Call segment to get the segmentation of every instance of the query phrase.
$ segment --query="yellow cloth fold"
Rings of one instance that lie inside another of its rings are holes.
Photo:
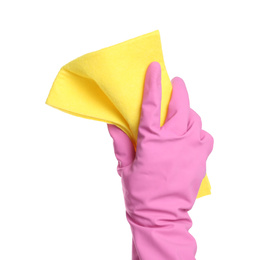
[[[172,86],[164,64],[159,30],[155,31],[97,51],[86,54],[70,62],[62,67],[55,79],[47,99],[46,104],[70,114],[84,118],[97,120],[116,125],[128,135],[136,148],[137,138],[145,76],[146,71],[149,64],[154,61],[160,62],[162,75],[161,127],[163,125],[166,117],[168,105],[171,96]],[[211,187],[207,175],[206,175],[202,182],[197,198],[210,194]]]

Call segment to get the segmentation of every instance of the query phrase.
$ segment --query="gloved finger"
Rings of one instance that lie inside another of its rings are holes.
[[[165,122],[165,124],[164,128],[165,128],[172,131],[177,134],[180,135],[184,134],[187,130],[188,125],[189,115],[190,106],[188,93],[184,82],[181,78],[177,77],[176,77],[171,80],[172,86],[172,90],[171,99],[168,106],[168,110]]]
[[[130,139],[127,135],[126,133],[116,126],[111,124],[107,124],[109,133],[113,139],[113,143],[115,155],[118,161],[118,165],[119,167],[123,167],[128,165],[132,163],[135,157],[135,150],[133,144]]]
[[[189,113],[188,130],[192,127],[193,127],[193,131],[195,131],[195,137],[198,139],[196,140],[201,140],[202,123],[201,118],[194,110],[190,108]]]
[[[149,66],[146,73],[142,102],[141,113],[139,125],[139,135],[143,137],[151,133],[156,133],[159,131],[160,127],[161,100],[161,65],[157,62],[152,62]]]
[[[213,148],[214,140],[211,134],[210,134],[204,130],[201,130],[201,142],[203,142],[206,148],[206,152],[208,157],[211,152],[212,152]]]

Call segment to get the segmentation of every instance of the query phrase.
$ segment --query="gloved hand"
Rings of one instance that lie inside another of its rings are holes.
[[[195,201],[202,181],[206,173],[206,161],[213,148],[213,137],[203,130],[200,116],[190,108],[188,94],[184,83],[181,78],[176,77],[171,81],[173,88],[170,102],[168,106],[168,113],[164,125],[160,128],[161,90],[161,68],[159,63],[154,62],[147,68],[138,134],[136,151],[128,136],[116,126],[108,124],[108,129],[113,141],[115,155],[118,161],[117,171],[121,178],[126,210],[126,218],[130,225],[133,237],[133,246],[132,259],[137,260],[194,260],[197,248],[196,242],[192,235],[188,232],[192,225],[191,219],[188,213]]]

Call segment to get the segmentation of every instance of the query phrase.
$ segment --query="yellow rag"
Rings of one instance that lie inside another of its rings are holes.
[[[140,117],[145,74],[148,66],[151,62],[155,61],[160,62],[162,75],[161,127],[163,125],[166,117],[168,105],[171,96],[172,86],[164,64],[159,30],[155,31],[97,51],[86,54],[68,63],[61,68],[54,81],[46,102],[46,104],[70,114],[84,118],[97,120],[116,125],[128,135],[136,148],[139,121]],[[211,194],[211,187],[207,175],[206,175],[202,182],[198,193],[197,198]]]

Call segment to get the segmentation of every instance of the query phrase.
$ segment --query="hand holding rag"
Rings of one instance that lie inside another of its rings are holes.
[[[128,135],[115,125],[108,124],[108,129],[113,141],[115,155],[118,161],[117,171],[121,178],[126,210],[126,216],[131,228],[133,237],[133,246],[132,259],[137,260],[195,260],[197,245],[195,240],[189,232],[192,222],[188,212],[194,204],[202,181],[206,173],[206,161],[213,148],[213,139],[211,135],[203,130],[200,116],[190,108],[188,93],[182,79],[175,77],[171,82],[173,88],[164,126],[160,126],[161,98],[161,68],[159,63],[153,61],[147,69],[139,124],[136,151]]]

